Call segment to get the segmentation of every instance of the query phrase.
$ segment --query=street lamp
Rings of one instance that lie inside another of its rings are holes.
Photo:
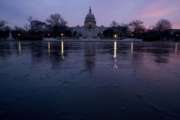
[[[63,39],[61,39],[61,54],[63,60],[64,58],[64,43]],[[64,33],[62,33],[60,34],[61,38],[65,37],[64,36]]]
[[[60,34],[61,38],[64,37],[64,33],[62,33]]]
[[[17,34],[19,38],[21,35],[20,33]]]
[[[52,35],[49,33],[46,35],[49,37]]]
[[[117,39],[118,37],[118,35],[116,34],[114,34],[114,39]]]

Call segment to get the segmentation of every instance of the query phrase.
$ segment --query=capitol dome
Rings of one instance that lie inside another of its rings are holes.
[[[92,12],[91,7],[89,10],[89,13],[86,15],[84,25],[86,28],[95,28],[96,26],[96,20],[94,14]]]

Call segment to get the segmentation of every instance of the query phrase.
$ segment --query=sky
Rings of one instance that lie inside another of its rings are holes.
[[[61,14],[63,18],[67,21],[69,26],[83,25],[85,16],[88,12],[89,7],[91,6],[92,10],[96,17],[97,25],[102,26],[100,25],[109,26],[113,20],[114,20],[121,24],[122,23],[126,24],[134,20],[142,20],[147,27],[152,27],[158,20],[163,19],[168,19],[172,23],[174,28],[180,28],[180,0],[0,0],[0,20],[4,20],[8,21],[9,25],[15,25],[24,26],[27,22],[28,17],[31,16],[35,19],[45,21],[51,13],[57,13]]]

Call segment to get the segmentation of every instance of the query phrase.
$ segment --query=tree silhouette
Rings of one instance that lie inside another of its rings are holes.
[[[67,25],[67,21],[66,21],[62,18],[60,14],[56,13],[51,15],[50,16],[47,20],[47,24],[52,27],[57,26],[66,26]]]
[[[129,23],[129,28],[132,32],[137,33],[143,33],[145,30],[145,26],[144,26],[142,21],[140,20],[136,20]]]
[[[67,26],[66,27],[67,23],[64,19],[65,18],[62,18],[60,14],[56,13],[56,14],[49,15],[51,16],[46,20],[49,31],[50,31],[54,34],[52,35],[56,37],[60,36],[61,33],[65,33]]]
[[[172,29],[172,25],[171,22],[165,19],[161,19],[163,20],[159,20],[156,24],[153,29],[156,31],[162,32],[167,30]]]

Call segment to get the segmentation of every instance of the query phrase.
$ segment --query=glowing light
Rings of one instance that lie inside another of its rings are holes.
[[[113,67],[114,69],[118,69],[117,59],[114,59],[114,63]]]
[[[118,69],[117,60],[117,41],[114,41],[114,49],[113,47],[114,51],[113,57],[114,59],[114,63],[113,67],[114,69]]]
[[[132,41],[131,46],[131,54],[133,54],[134,50],[134,43]]]
[[[63,60],[64,58],[64,43],[65,42],[61,41],[61,54]]]
[[[48,53],[50,57],[51,51],[51,44],[52,43],[48,42]]]
[[[114,34],[114,38],[117,39],[118,35],[116,34]]]
[[[117,58],[117,43],[118,42],[114,41],[114,51],[113,58]]]
[[[18,53],[21,54],[22,52],[21,42],[19,40],[18,45]]]
[[[61,33],[60,36],[63,37],[64,37],[64,33]]]

